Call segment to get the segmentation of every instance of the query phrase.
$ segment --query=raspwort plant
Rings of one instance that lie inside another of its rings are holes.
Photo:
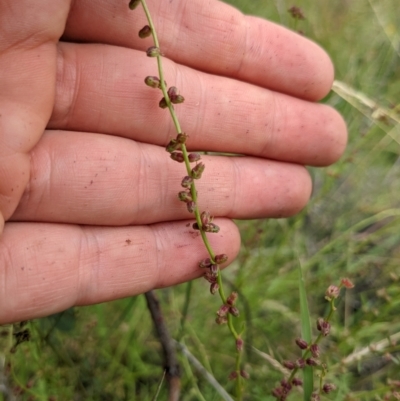
[[[248,373],[241,368],[241,361],[244,345],[243,339],[234,326],[233,319],[239,315],[239,310],[236,305],[238,294],[234,291],[227,297],[224,292],[220,267],[228,258],[226,254],[218,254],[212,249],[206,233],[218,233],[220,229],[213,221],[213,216],[207,211],[200,211],[198,205],[198,193],[196,189],[196,180],[200,179],[205,169],[205,164],[201,161],[201,155],[197,153],[189,153],[186,145],[189,135],[182,131],[178,118],[175,112],[174,105],[183,103],[185,99],[179,92],[178,88],[174,86],[167,88],[162,63],[162,51],[151,15],[145,0],[130,0],[129,9],[134,10],[141,4],[148,22],[139,32],[139,37],[144,39],[152,35],[153,43],[146,51],[146,56],[156,58],[159,76],[147,76],[144,80],[145,84],[152,88],[160,90],[163,94],[158,104],[160,108],[169,110],[177,135],[167,144],[166,149],[172,160],[185,165],[186,173],[181,182],[183,190],[178,193],[179,200],[186,204],[188,212],[194,215],[195,221],[192,225],[193,229],[199,231],[209,257],[199,261],[199,266],[205,270],[204,277],[209,283],[211,294],[219,294],[222,304],[217,312],[216,323],[221,325],[226,323],[235,342],[236,356],[235,368],[228,377],[232,380],[236,380],[236,394],[239,400],[243,397],[243,384],[241,379],[249,377]]]

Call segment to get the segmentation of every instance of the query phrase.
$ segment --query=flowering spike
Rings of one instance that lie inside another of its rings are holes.
[[[149,25],[145,25],[139,32],[138,34],[141,39],[145,38],[151,35],[152,32],[150,27]]]
[[[318,364],[318,362],[313,358],[307,358],[306,360],[306,364],[310,366],[317,366]]]

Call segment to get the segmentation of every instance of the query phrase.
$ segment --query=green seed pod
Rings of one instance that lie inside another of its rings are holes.
[[[180,152],[172,152],[170,155],[171,159],[180,163],[184,162],[184,158],[182,153]]]
[[[166,147],[166,151],[170,153],[176,150],[179,150],[181,146],[182,145],[175,140],[177,139],[172,139],[168,144]]]
[[[168,106],[168,105],[164,97],[160,100],[159,105],[159,107],[163,109],[167,108]]]
[[[173,97],[171,97],[171,102],[174,104],[178,104],[183,103],[185,99],[184,98],[183,96],[178,94],[179,95],[177,95]]]
[[[193,182],[193,178],[188,176],[186,176],[182,179],[181,186],[185,188],[189,188]]]
[[[188,136],[184,133],[179,133],[176,138],[177,142],[179,142],[181,144],[185,144],[186,140]]]
[[[228,256],[225,254],[220,254],[215,256],[214,260],[216,264],[221,264],[225,263],[228,259]]]
[[[183,201],[184,202],[192,202],[193,200],[191,195],[190,192],[184,191],[180,191],[178,194],[179,200]]]
[[[205,166],[203,163],[199,163],[191,170],[191,174],[192,178],[196,179],[200,179],[202,175],[203,171],[204,173]]]
[[[142,39],[150,36],[152,32],[152,31],[149,25],[145,25],[139,32],[138,34],[141,39],[142,37]]]
[[[131,0],[129,3],[129,7],[132,11],[133,10],[140,4],[140,0]]]
[[[159,88],[160,86],[160,81],[158,77],[154,76],[147,76],[144,81],[146,85],[151,87],[154,88]]]
[[[155,46],[150,46],[146,51],[147,56],[150,57],[157,57],[161,55],[161,53],[160,48],[159,48]]]
[[[190,201],[186,203],[187,209],[189,213],[194,213],[194,212],[196,208],[196,203],[194,201]]]

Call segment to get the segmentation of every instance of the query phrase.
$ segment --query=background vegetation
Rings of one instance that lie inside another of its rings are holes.
[[[225,273],[226,280],[240,295],[242,314],[246,329],[246,368],[252,377],[247,381],[247,400],[273,400],[270,392],[282,377],[274,361],[297,358],[300,354],[293,340],[300,335],[298,280],[298,264],[303,266],[311,313],[315,319],[325,312],[324,292],[328,285],[338,283],[342,276],[349,276],[357,286],[340,300],[333,324],[333,334],[322,343],[323,353],[321,359],[329,365],[329,380],[337,385],[338,390],[326,396],[327,400],[396,400],[396,380],[400,380],[400,209],[399,204],[400,182],[400,36],[398,0],[299,0],[295,3],[285,0],[228,0],[245,12],[267,18],[303,32],[326,48],[335,62],[338,82],[325,102],[340,110],[348,124],[350,136],[348,149],[340,162],[326,169],[311,169],[314,183],[314,193],[310,204],[300,215],[289,219],[239,222],[244,240],[240,258]],[[29,323],[32,340],[20,345],[11,357],[12,369],[6,373],[16,400],[152,400],[162,376],[162,354],[143,296],[67,311],[61,314]],[[184,335],[181,339],[188,349],[215,377],[226,390],[233,390],[228,378],[234,363],[231,339],[225,327],[216,326],[212,318],[218,306],[209,295],[206,281],[196,281],[191,288],[191,297]],[[216,391],[195,369],[183,354],[179,354],[182,371],[182,400],[221,400]],[[171,335],[177,339],[185,300],[186,285],[159,291]],[[307,19],[296,22],[287,11],[293,5],[301,7]],[[166,399],[165,384],[158,399]],[[301,399],[301,395],[294,393],[291,399]]]

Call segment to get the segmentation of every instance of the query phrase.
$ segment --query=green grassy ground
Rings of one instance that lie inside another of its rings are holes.
[[[296,5],[302,8],[307,20],[295,22],[286,11],[294,3],[284,0],[229,0],[245,12],[265,17],[299,30],[325,47],[335,62],[338,82],[325,101],[339,110],[348,122],[350,137],[348,149],[340,162],[326,169],[312,169],[314,192],[310,204],[300,215],[290,219],[241,222],[243,245],[241,255],[225,275],[227,282],[239,292],[247,346],[245,365],[251,376],[247,383],[246,400],[273,400],[270,392],[282,377],[274,362],[299,357],[293,341],[300,333],[298,282],[298,264],[302,264],[313,320],[325,313],[327,304],[324,300],[325,288],[345,276],[350,276],[357,286],[340,299],[331,334],[322,344],[322,360],[329,365],[328,379],[337,385],[338,390],[326,396],[325,400],[395,400],[393,380],[400,380],[400,209],[399,205],[400,181],[400,37],[398,0],[343,0],[329,1],[297,0]],[[33,340],[20,346],[10,358],[13,367],[8,376],[20,400],[152,400],[162,375],[162,355],[142,296],[106,304],[72,310],[56,316],[29,323]],[[198,281],[193,284],[185,335],[182,340],[190,351],[215,377],[224,388],[231,392],[233,384],[226,379],[234,363],[231,340],[225,327],[215,326],[213,319],[217,306],[208,294],[206,282]],[[188,360],[180,354],[182,370],[182,401],[221,400],[216,390],[196,371]],[[172,336],[178,336],[186,289],[185,285],[159,292]],[[165,385],[157,399],[167,400]],[[300,393],[293,393],[291,400],[302,400]],[[266,353],[268,358],[262,357],[256,350]]]

